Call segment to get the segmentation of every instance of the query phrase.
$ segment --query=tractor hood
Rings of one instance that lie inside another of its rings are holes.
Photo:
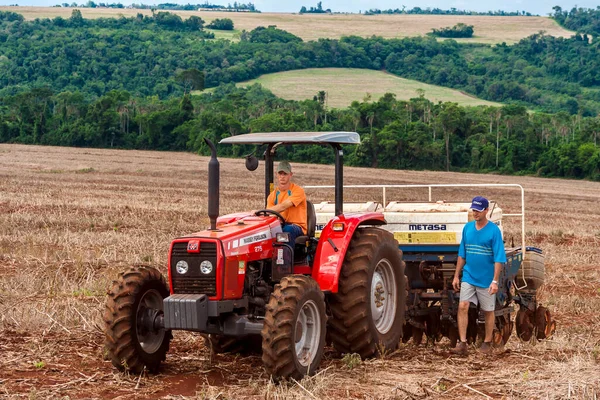
[[[222,242],[226,257],[243,254],[267,242],[271,243],[276,234],[282,231],[280,223],[276,217],[270,216],[255,216],[246,212],[231,214],[219,217],[216,230],[206,230],[187,235],[179,239],[216,239]]]

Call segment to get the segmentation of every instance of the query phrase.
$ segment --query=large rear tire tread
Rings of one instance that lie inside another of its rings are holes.
[[[113,365],[121,371],[128,371],[139,374],[145,368],[154,373],[158,372],[161,362],[165,360],[172,336],[171,331],[166,331],[160,347],[152,353],[147,353],[141,346],[137,337],[137,311],[138,305],[144,294],[150,290],[157,290],[163,298],[169,296],[169,290],[165,280],[161,273],[154,268],[147,266],[134,266],[124,273],[120,273],[118,279],[113,281],[113,285],[109,291],[103,317],[105,324],[105,350]]]
[[[356,231],[348,249],[341,271],[338,284],[338,292],[330,297],[330,307],[332,316],[329,320],[329,328],[333,346],[341,353],[357,353],[363,358],[371,357],[381,352],[392,351],[396,349],[402,337],[402,331],[406,302],[406,280],[404,274],[404,263],[397,242],[391,233],[379,228],[363,228]],[[385,257],[393,266],[396,285],[396,315],[391,329],[383,335],[377,330],[371,314],[370,297],[371,284],[376,266]]]
[[[263,329],[261,333],[262,337],[262,359],[267,373],[277,380],[293,378],[300,381],[304,375],[313,375],[320,363],[324,351],[326,327],[326,319],[324,295],[319,286],[312,278],[300,275],[292,275],[283,278],[276,286],[267,305]],[[297,359],[295,344],[295,332],[298,314],[307,301],[312,301],[319,309],[319,321],[315,321],[321,325],[319,344],[315,350],[315,355],[309,366],[302,366]]]

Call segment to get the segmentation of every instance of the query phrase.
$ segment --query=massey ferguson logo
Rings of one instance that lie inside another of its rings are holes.
[[[187,250],[189,252],[194,252],[198,251],[199,247],[199,241],[190,241],[189,243],[188,241]]]
[[[410,224],[409,226],[409,230],[412,231],[446,231],[448,227],[444,224]]]
[[[256,242],[264,240],[266,240],[268,237],[266,233],[261,233],[253,236],[247,237],[242,239],[242,243],[245,245]]]

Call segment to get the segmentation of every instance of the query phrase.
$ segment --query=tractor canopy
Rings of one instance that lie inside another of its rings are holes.
[[[271,144],[275,145],[280,144],[360,144],[360,137],[358,133],[354,132],[272,132],[268,133],[256,133],[244,134],[228,137],[223,139],[218,143],[237,144]]]
[[[343,213],[343,150],[341,145],[346,144],[360,144],[360,137],[358,133],[354,132],[271,132],[269,133],[254,133],[238,135],[222,139],[219,143],[231,144],[260,145],[266,145],[267,147],[263,155],[265,163],[265,204],[272,189],[275,153],[278,146],[283,145],[328,145],[332,147],[335,155],[335,215],[339,215]]]

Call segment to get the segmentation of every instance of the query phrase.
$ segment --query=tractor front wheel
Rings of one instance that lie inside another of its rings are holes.
[[[401,252],[396,241],[391,233],[378,228],[363,228],[356,231],[346,254],[339,279],[338,292],[331,296],[330,307],[332,316],[329,320],[330,333],[334,347],[342,353],[357,353],[364,358],[387,351],[395,350],[402,336],[406,303],[406,282]],[[422,331],[412,327],[413,337],[422,335]]]
[[[326,317],[324,295],[319,286],[312,278],[300,275],[291,275],[284,278],[276,285],[266,309],[266,313],[262,333],[262,359],[268,373],[275,379],[284,379],[293,378],[299,380],[304,376],[314,374],[320,363],[324,351],[326,328]]]
[[[157,327],[159,318],[163,313],[163,299],[169,295],[168,287],[161,273],[154,268],[146,266],[136,266],[124,273],[121,273],[109,291],[104,313],[105,331],[105,348],[113,365],[121,371],[130,371],[139,374],[145,366],[150,372],[157,372],[161,363],[166,357],[172,335],[170,331]]]

